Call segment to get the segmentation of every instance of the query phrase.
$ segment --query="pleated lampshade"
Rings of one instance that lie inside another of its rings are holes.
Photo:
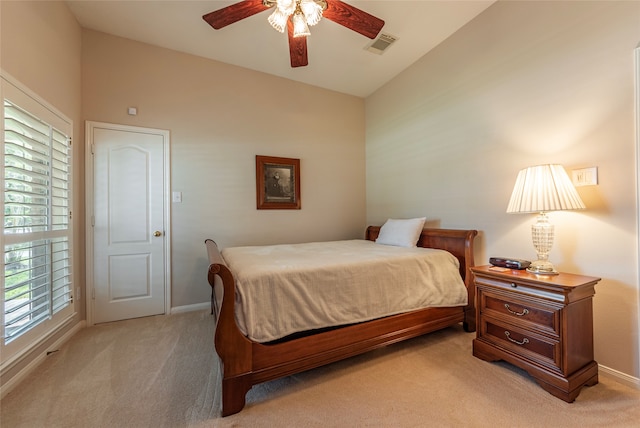
[[[561,165],[553,164],[548,164],[529,167],[519,172],[507,209],[507,213],[523,213],[546,212],[564,210],[586,209],[586,207],[577,192],[565,170]]]

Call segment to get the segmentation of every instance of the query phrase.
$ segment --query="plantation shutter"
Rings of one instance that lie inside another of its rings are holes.
[[[3,346],[10,346],[13,342],[38,330],[39,335],[51,330],[64,318],[73,313],[73,297],[70,210],[71,188],[71,149],[70,126],[60,126],[67,129],[59,129],[50,122],[59,122],[59,118],[46,109],[36,108],[36,114],[8,97],[3,102],[4,122],[3,169],[4,187],[3,210],[4,271],[3,296]],[[51,116],[49,122],[45,116]]]

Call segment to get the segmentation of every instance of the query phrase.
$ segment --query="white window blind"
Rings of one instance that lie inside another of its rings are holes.
[[[3,347],[12,346],[13,342],[27,342],[17,348],[29,347],[30,338],[20,339],[36,331],[40,334],[52,329],[60,318],[73,313],[73,297],[70,211],[71,189],[71,145],[70,130],[60,130],[50,123],[60,120],[45,108],[33,113],[12,99],[4,98],[3,103],[4,122],[3,157],[3,175],[4,183],[3,216],[4,267],[2,324],[3,330]],[[47,113],[53,117],[47,122]]]

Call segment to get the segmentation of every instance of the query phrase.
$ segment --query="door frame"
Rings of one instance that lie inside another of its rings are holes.
[[[639,260],[640,250],[640,42],[634,50],[634,67],[635,93],[634,92],[635,115],[636,161],[636,231],[638,235],[636,243],[636,260]],[[637,293],[638,297],[637,308],[637,328],[640,332],[640,293]],[[640,287],[640,261],[636,268],[636,287]],[[640,354],[640,344],[638,344],[638,354]],[[639,387],[640,385],[636,382],[636,387]],[[637,368],[640,372],[640,367]]]
[[[86,242],[86,286],[85,290],[86,320],[88,326],[94,325],[93,313],[94,309],[94,233],[93,235],[95,201],[94,186],[94,152],[93,129],[102,128],[113,130],[134,132],[151,134],[161,136],[164,144],[163,169],[164,180],[163,187],[164,220],[163,229],[165,233],[164,258],[165,312],[167,316],[171,311],[171,208],[170,185],[170,130],[165,130],[93,121],[85,121],[85,198],[86,210],[85,220]]]

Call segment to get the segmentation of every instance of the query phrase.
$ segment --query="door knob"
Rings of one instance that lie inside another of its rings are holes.
[[[158,237],[162,235],[162,232],[160,231],[156,231],[152,234],[156,237]]]

